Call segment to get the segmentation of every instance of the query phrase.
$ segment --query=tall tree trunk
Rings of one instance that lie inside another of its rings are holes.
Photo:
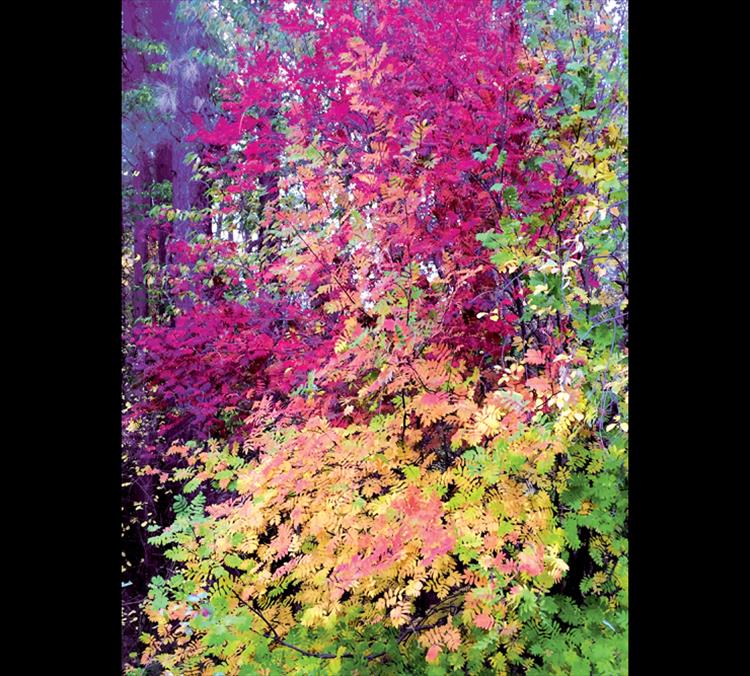
[[[173,26],[171,34],[172,60],[171,69],[176,90],[176,106],[174,131],[177,138],[172,149],[172,164],[174,172],[173,193],[173,205],[177,211],[186,211],[205,207],[204,191],[203,186],[192,180],[192,167],[184,163],[188,152],[194,148],[194,143],[184,140],[193,130],[191,116],[208,103],[210,75],[206,66],[198,62],[190,52],[195,48],[206,49],[206,37],[197,20],[177,21],[176,10],[179,0],[171,0]],[[191,230],[200,227],[197,222],[179,218],[174,221],[173,236],[184,239]],[[211,234],[209,224],[207,234]]]
[[[142,55],[136,55],[133,50],[123,49],[122,87],[124,90],[134,83],[140,83],[143,79],[145,71],[145,60]],[[143,38],[143,19],[139,14],[142,10],[136,0],[123,0],[122,7],[122,19],[123,37],[128,36]]]
[[[173,156],[172,143],[165,143],[158,144],[155,154],[155,179],[158,184],[167,181],[172,182],[174,190],[174,173],[172,164]],[[160,267],[164,267],[167,261],[166,246],[166,239],[167,235],[164,229],[160,228],[158,234],[158,258]]]
[[[134,181],[135,197],[135,215],[133,221],[134,245],[135,260],[133,270],[133,317],[137,319],[148,316],[148,298],[145,280],[144,268],[148,260],[148,228],[149,224],[146,218],[146,209],[148,201],[146,196],[152,183],[149,158],[147,152],[143,151],[139,153],[138,174]]]
[[[150,187],[150,170],[148,154],[143,150],[137,153],[132,183],[135,194],[133,202],[130,223],[132,229],[134,261],[131,294],[132,313],[134,321],[148,315],[148,305],[144,274],[144,267],[148,259],[147,225],[144,220],[147,205],[143,195]],[[123,91],[136,87],[143,81],[146,71],[145,57],[131,49],[123,49],[122,87]],[[132,0],[124,0],[122,6],[122,16],[123,36],[144,37],[146,28],[142,4]]]

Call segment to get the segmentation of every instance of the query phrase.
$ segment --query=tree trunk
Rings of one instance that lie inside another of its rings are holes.
[[[133,269],[133,317],[137,319],[148,316],[148,299],[145,281],[144,267],[148,261],[148,228],[149,224],[146,218],[146,214],[148,203],[146,196],[152,182],[149,159],[148,154],[144,151],[139,153],[138,174],[134,181],[135,197],[135,206],[133,224],[135,263]]]
[[[155,179],[158,184],[167,181],[172,183],[174,190],[174,173],[172,165],[173,152],[171,143],[162,143],[157,146],[155,154]],[[166,248],[166,240],[167,234],[163,228],[160,228],[158,234],[158,258],[160,267],[164,267],[167,261]]]
[[[172,148],[172,164],[174,171],[173,194],[173,205],[177,211],[186,211],[203,208],[205,203],[203,186],[192,180],[192,167],[185,163],[186,154],[194,148],[193,143],[185,140],[193,130],[192,115],[199,112],[208,102],[210,76],[206,67],[195,59],[191,52],[195,48],[206,49],[206,38],[197,21],[192,20],[188,22],[178,21],[175,13],[178,0],[171,0],[173,27],[171,34],[171,45],[172,61],[170,69],[176,90],[176,104],[174,129],[176,140]],[[198,222],[183,218],[177,218],[174,223],[173,237],[185,238],[191,230],[198,228],[205,232],[205,227],[201,227]],[[210,222],[206,233],[210,235]]]
[[[146,209],[144,194],[150,187],[150,174],[149,159],[145,150],[137,153],[136,165],[133,174],[132,186],[135,192],[130,221],[133,237],[133,250],[134,258],[131,297],[133,320],[148,316],[148,305],[144,274],[144,267],[148,259],[147,225],[144,220]],[[145,57],[131,49],[123,49],[122,87],[123,91],[137,86],[143,81],[146,71]],[[146,25],[144,19],[142,6],[134,0],[123,0],[122,9],[123,35],[141,38],[145,35]]]

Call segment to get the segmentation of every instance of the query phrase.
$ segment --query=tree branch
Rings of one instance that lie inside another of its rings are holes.
[[[338,657],[354,658],[356,656],[351,653],[344,653],[340,655],[329,653],[318,653],[305,650],[283,640],[272,625],[253,604],[246,602],[233,588],[232,592],[239,600],[268,626],[271,634],[259,632],[251,628],[251,631],[266,638],[273,638],[273,643],[278,644],[293,650],[305,656],[323,659],[334,659]],[[362,656],[369,661],[385,656],[387,652],[383,652],[375,654]]]

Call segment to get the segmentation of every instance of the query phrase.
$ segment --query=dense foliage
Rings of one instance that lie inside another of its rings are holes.
[[[617,3],[569,0],[554,3],[476,0],[273,2],[225,4],[214,34],[228,41],[209,65],[221,74],[211,102],[194,111],[177,155],[199,189],[191,202],[177,199],[179,178],[132,187],[125,200],[144,233],[125,240],[126,279],[124,429],[126,485],[150,480],[147,499],[162,502],[140,526],[154,574],[141,610],[139,644],[128,656],[125,673],[224,674],[443,674],[610,674],[627,672],[627,224],[626,9]],[[187,2],[179,10],[208,33],[209,3]],[[135,289],[132,281],[148,252],[139,241],[152,241],[151,264]]]

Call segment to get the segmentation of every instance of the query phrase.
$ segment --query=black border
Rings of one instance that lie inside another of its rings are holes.
[[[20,115],[37,147],[30,152],[24,203],[30,207],[22,250],[35,261],[25,274],[36,287],[23,293],[24,301],[34,315],[36,341],[28,358],[40,370],[32,376],[30,399],[19,408],[32,409],[18,454],[26,471],[47,483],[41,488],[25,479],[19,482],[27,501],[39,507],[23,526],[31,535],[32,555],[22,550],[19,559],[24,570],[29,560],[35,568],[27,574],[37,600],[23,603],[32,623],[23,633],[31,634],[32,648],[24,652],[25,673],[120,673],[120,400],[121,120],[121,6],[114,2],[62,3],[31,7],[32,15],[8,26],[10,32],[19,31],[26,46],[15,48],[21,53],[35,52],[38,62],[20,67],[37,97],[22,101]]]
[[[120,156],[120,2],[67,3],[58,17],[48,18],[52,47],[45,57],[46,96],[41,96],[41,113],[28,133],[41,137],[41,161],[30,161],[36,175],[46,176],[42,187],[30,180],[28,203],[42,214],[48,259],[33,299],[27,299],[39,314],[40,351],[54,347],[52,372],[33,385],[29,396],[47,403],[33,409],[28,431],[39,442],[19,454],[26,471],[42,471],[50,485],[41,502],[41,524],[27,526],[56,536],[56,544],[36,543],[39,570],[33,583],[53,622],[41,631],[29,663],[66,665],[99,673],[120,672]],[[693,620],[710,621],[703,606],[696,609],[697,583],[679,578],[680,566],[703,570],[711,553],[686,531],[696,510],[707,509],[712,490],[685,514],[681,508],[701,493],[679,476],[680,466],[693,462],[679,451],[691,444],[674,436],[693,423],[684,407],[688,377],[676,385],[671,374],[705,363],[705,357],[678,354],[679,345],[696,351],[698,341],[689,319],[697,311],[673,305],[692,288],[683,223],[689,223],[699,194],[684,182],[684,163],[700,161],[689,141],[701,132],[676,129],[681,106],[697,105],[701,93],[673,82],[678,54],[685,54],[684,33],[665,22],[660,25],[643,3],[630,2],[630,289],[630,600],[630,672],[652,674],[657,666],[673,667],[682,654],[696,668]],[[678,627],[683,641],[668,648],[664,636],[670,626]],[[696,321],[705,327],[718,319],[707,316]],[[47,647],[60,639],[58,649]]]

